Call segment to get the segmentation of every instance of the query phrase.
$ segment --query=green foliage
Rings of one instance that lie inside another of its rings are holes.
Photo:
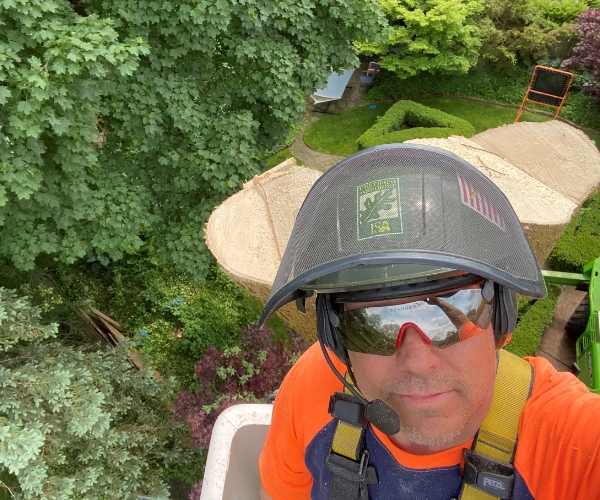
[[[534,1],[528,0],[484,0],[484,13],[478,24],[482,41],[480,53],[482,60],[489,62],[496,68],[503,71],[509,71],[518,61],[525,61],[529,64],[538,59],[548,57],[552,48],[556,46],[559,40],[572,37],[574,33],[571,25],[562,25],[550,20],[551,0],[542,0],[547,10],[543,11]]]
[[[531,77],[530,72],[515,67],[509,75],[500,74],[487,66],[473,69],[466,75],[459,74],[440,76],[423,74],[418,77],[404,80],[399,79],[391,72],[382,71],[369,91],[368,98],[372,100],[399,99],[419,95],[449,95],[478,97],[492,101],[497,101],[511,103],[521,103]]]
[[[149,494],[156,498],[169,498],[164,481],[165,470],[179,461],[193,460],[192,453],[185,443],[189,436],[183,429],[170,427],[171,414],[168,405],[173,395],[168,381],[157,381],[150,371],[135,371],[127,360],[130,351],[127,344],[101,351],[78,349],[57,343],[40,343],[39,339],[56,330],[56,325],[44,326],[39,323],[39,310],[28,305],[23,299],[15,300],[14,294],[0,287],[0,307],[5,313],[0,320],[0,338],[5,346],[19,331],[21,341],[0,355],[0,472],[10,474],[18,480],[21,497],[25,499],[45,499],[106,498],[107,492],[116,498],[133,499],[142,494]]]
[[[561,25],[567,23],[574,23],[579,14],[589,8],[588,2],[585,0],[564,0],[560,1],[554,0],[529,0],[529,4],[546,19],[558,25]]]
[[[193,366],[209,345],[222,349],[236,345],[240,329],[256,321],[263,305],[229,279],[215,264],[211,265],[207,279],[201,283],[158,259],[150,247],[145,247],[144,251],[104,267],[97,263],[93,265],[59,266],[57,270],[60,292],[67,304],[76,311],[85,301],[103,311],[120,323],[128,337],[139,344],[143,353],[148,357],[150,364],[164,376],[176,376],[180,388],[187,389],[194,379]]]
[[[519,303],[519,315],[517,324],[512,338],[509,344],[504,348],[508,351],[520,357],[529,356],[533,356],[539,345],[542,334],[547,327],[551,324],[554,311],[557,304],[558,298],[562,290],[559,285],[548,285],[548,296],[543,299],[534,301],[526,297],[521,299]]]
[[[381,66],[393,72],[400,78],[415,76],[421,72],[442,73],[457,71],[464,72],[476,64],[478,57],[478,50],[481,45],[477,29],[474,24],[474,16],[483,9],[481,0],[424,0],[417,2],[410,0],[377,0],[391,25],[386,42],[375,42],[355,43],[358,49],[369,55],[379,55]]]
[[[424,74],[417,77],[403,80],[399,78],[393,73],[383,70],[378,76],[368,94],[368,99],[374,101],[390,99],[394,100],[408,98],[414,96],[425,95],[467,96],[505,103],[520,104],[523,98],[531,77],[531,71],[515,66],[506,74],[499,73],[485,65],[471,70],[466,76],[461,74],[440,76]],[[581,125],[600,131],[600,107],[595,103],[593,98],[571,91],[568,96],[561,110],[561,116]]]
[[[201,233],[211,209],[260,170],[263,153],[281,148],[292,124],[301,121],[306,97],[326,81],[330,71],[354,66],[357,57],[348,40],[363,39],[382,28],[384,20],[374,3],[360,0],[322,0],[299,4],[293,0],[236,2],[207,0],[157,3],[152,0],[35,0],[0,3],[0,254],[22,269],[32,269],[38,257],[50,254],[69,264],[82,257],[105,264],[139,250],[144,241],[152,243],[161,259],[172,263],[181,271],[200,278],[207,273],[210,261]]]
[[[1,330],[0,341],[0,351],[8,351],[13,348],[21,341],[38,341],[50,338],[56,336],[57,330],[57,324],[45,325],[39,325],[35,320],[39,314],[39,309],[30,305],[29,301],[24,297],[18,297],[14,291],[3,289],[0,289],[0,326]]]
[[[0,5],[0,84],[0,143],[0,255],[9,257],[20,269],[31,269],[36,256],[43,253],[56,253],[67,263],[93,249],[100,255],[118,259],[123,253],[137,250],[142,245],[138,235],[150,227],[144,206],[152,201],[137,183],[124,183],[122,173],[99,169],[100,151],[91,144],[99,137],[95,118],[101,114],[101,98],[113,78],[128,78],[138,66],[140,56],[148,53],[150,47],[138,36],[119,36],[112,21],[95,16],[83,17],[76,15],[69,3],[63,0],[35,0],[28,2],[5,2]]]
[[[577,211],[554,247],[548,259],[548,263],[552,269],[559,271],[581,273],[583,266],[592,260],[600,257],[600,190],[584,202],[581,209]]]
[[[451,135],[461,135],[467,137],[471,136],[476,132],[471,124],[459,118],[412,101],[399,101],[391,107],[377,123],[358,138],[357,143],[360,150],[380,144],[398,143],[417,138],[445,138]]]
[[[266,161],[268,168],[272,168],[281,163],[287,159],[294,157],[292,152],[288,147],[271,156],[266,159]],[[296,158],[296,163],[299,165],[305,165],[302,161]]]

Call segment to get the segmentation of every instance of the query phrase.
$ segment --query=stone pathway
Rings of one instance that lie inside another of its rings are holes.
[[[357,107],[365,96],[368,89],[368,85],[361,85],[359,79],[362,69],[358,67],[354,72],[343,95],[342,99],[331,103],[326,113],[316,111],[311,100],[308,105],[304,125],[291,147],[292,153],[308,167],[324,172],[344,158],[343,156],[332,155],[312,150],[305,143],[303,137],[304,130],[311,124],[329,114],[338,114],[345,110]]]
[[[566,286],[559,297],[557,305],[554,311],[552,324],[545,330],[541,339],[540,344],[535,354],[546,358],[559,371],[569,371],[576,359],[575,354],[575,342],[565,334],[564,328],[567,322],[587,292],[576,290],[574,286]]]

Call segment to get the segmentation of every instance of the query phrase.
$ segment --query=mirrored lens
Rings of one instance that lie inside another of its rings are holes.
[[[391,355],[395,352],[403,326],[411,322],[428,338],[431,344],[439,348],[447,347],[491,328],[493,313],[492,303],[484,300],[480,288],[461,290],[436,296],[422,297],[418,300],[404,299],[400,304],[355,309],[340,313],[340,330],[348,350],[381,355]]]

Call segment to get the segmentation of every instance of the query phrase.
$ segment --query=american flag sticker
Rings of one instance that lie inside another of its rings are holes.
[[[459,176],[458,177],[461,190],[461,200],[463,204],[469,207],[500,228],[504,230],[505,226],[503,219],[486,197],[484,196],[466,180]]]

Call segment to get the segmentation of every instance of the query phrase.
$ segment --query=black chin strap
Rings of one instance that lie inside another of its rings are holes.
[[[328,365],[334,374],[347,390],[366,407],[369,403],[352,385],[348,383],[344,377],[342,376],[333,363],[321,338],[319,338],[319,343],[323,354]],[[351,376],[354,383],[357,386],[353,373]],[[348,365],[350,364],[349,357],[348,359]]]

